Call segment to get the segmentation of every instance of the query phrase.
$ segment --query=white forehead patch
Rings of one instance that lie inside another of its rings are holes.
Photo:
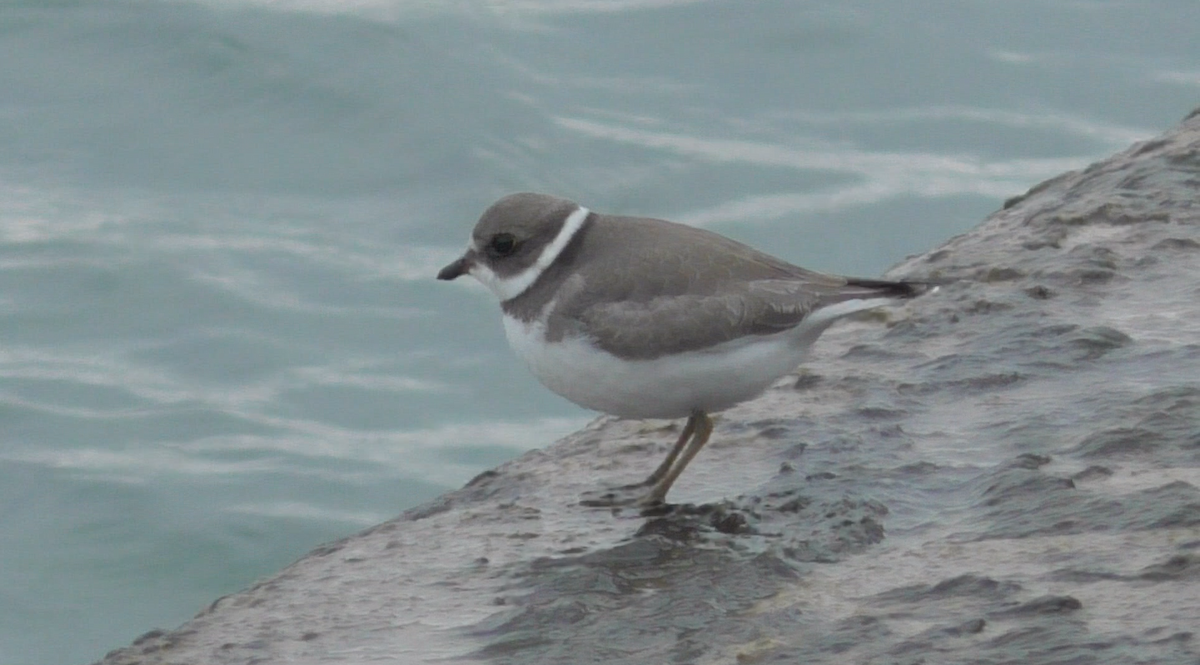
[[[479,262],[475,262],[470,269],[469,274],[490,289],[501,302],[514,298],[525,292],[558,257],[577,233],[590,213],[587,208],[580,206],[568,216],[559,232],[552,242],[544,248],[534,263],[519,273],[505,277],[500,277],[487,266]],[[478,253],[483,249],[476,246],[478,242],[472,238],[471,245]]]

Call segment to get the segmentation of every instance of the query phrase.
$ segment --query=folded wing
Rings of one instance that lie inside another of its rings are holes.
[[[883,304],[888,300],[913,297],[924,291],[923,284],[849,279],[814,274],[809,279],[768,279],[730,284],[710,294],[700,295],[688,294],[661,296],[638,302],[628,301],[596,303],[576,315],[580,325],[603,349],[625,358],[646,359],[668,354],[703,350],[741,337],[778,334],[790,330],[823,308],[833,315],[830,320],[863,309]],[[862,302],[864,307],[856,308],[855,302]]]

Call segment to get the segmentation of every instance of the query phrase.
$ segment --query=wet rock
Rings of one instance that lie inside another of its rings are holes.
[[[994,267],[988,269],[978,278],[980,282],[986,283],[1012,281],[1020,278],[1024,276],[1024,272],[1012,267]]]
[[[993,600],[1005,600],[1021,590],[1020,585],[1012,582],[1000,582],[994,579],[973,574],[965,574],[930,585],[918,585],[897,589],[876,596],[882,602],[898,602],[913,603],[933,601],[943,601],[949,598],[968,597],[975,597]]]
[[[986,621],[982,619],[972,619],[956,626],[951,627],[943,630],[946,634],[955,637],[960,636],[977,634],[983,631],[986,626]]]
[[[995,474],[983,490],[980,505],[988,508],[992,508],[1012,503],[1018,504],[1023,511],[1026,504],[1032,500],[1041,501],[1054,501],[1050,496],[1075,489],[1075,485],[1070,479],[1051,476],[1043,473],[1022,468],[1014,468]]]
[[[1017,615],[1046,614],[1055,614],[1072,612],[1082,609],[1083,605],[1078,599],[1068,596],[1043,596],[1023,603],[1009,610],[1000,611],[994,616]]]
[[[1167,238],[1157,243],[1151,247],[1152,250],[1159,251],[1171,250],[1192,251],[1200,249],[1200,242],[1190,238]]]
[[[1037,285],[1025,288],[1025,292],[1029,297],[1041,300],[1046,300],[1051,298],[1054,296],[1054,292],[1050,289],[1041,285]]]
[[[1141,579],[1157,582],[1168,581],[1174,581],[1200,578],[1200,555],[1188,553],[1174,556],[1162,563],[1149,566],[1142,570],[1137,576]]]
[[[793,386],[795,390],[800,391],[808,390],[816,386],[821,383],[822,379],[820,375],[808,373],[801,373],[797,378]]]
[[[1079,472],[1071,476],[1072,480],[1078,482],[1085,482],[1110,478],[1113,474],[1112,470],[1102,466],[1092,465]]]
[[[1134,427],[1103,430],[1089,435],[1080,443],[1075,452],[1087,457],[1102,457],[1153,452],[1168,442],[1165,436],[1145,428]]]
[[[1132,342],[1132,338],[1119,330],[1105,326],[1099,326],[1082,330],[1071,339],[1071,344],[1082,350],[1079,360],[1092,360],[1100,357],[1114,349],[1120,348]]]

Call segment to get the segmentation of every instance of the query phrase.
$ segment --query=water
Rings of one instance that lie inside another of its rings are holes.
[[[435,270],[457,253],[480,210],[514,189],[554,192],[603,211],[657,215],[710,227],[813,268],[869,275],[976,223],[1009,195],[1172,125],[1200,100],[1200,7],[1191,2],[760,2],[460,2],[459,3],[157,2],[4,2],[0,17],[0,663],[83,663],[155,626],[174,627],[210,602],[280,568],[321,542],[347,535],[464,482],[479,471],[577,428],[589,415],[543,390],[505,349],[494,302],[479,288],[433,282]]]

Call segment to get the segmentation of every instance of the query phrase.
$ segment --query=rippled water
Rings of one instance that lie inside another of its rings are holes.
[[[279,568],[318,544],[389,517],[527,448],[541,446],[584,423],[590,415],[545,392],[504,349],[494,305],[482,290],[435,283],[431,275],[458,250],[479,210],[509,190],[541,190],[573,197],[600,211],[659,215],[707,226],[815,268],[868,275],[973,225],[1009,195],[1171,125],[1200,98],[1200,9],[1194,3],[1050,2],[591,2],[323,3],[324,2],[6,2],[0,17],[0,663],[84,662],[154,626],[174,626],[214,599]]]

